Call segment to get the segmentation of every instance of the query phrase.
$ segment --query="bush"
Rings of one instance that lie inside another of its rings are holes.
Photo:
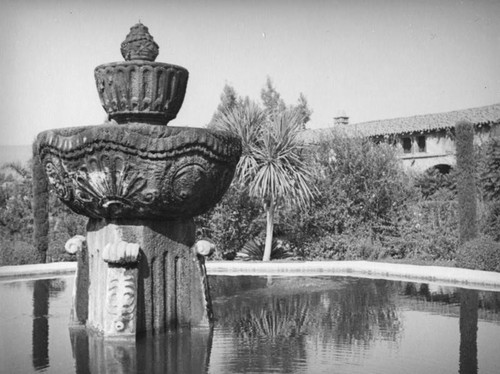
[[[450,172],[445,174],[440,172],[437,168],[432,168],[419,175],[415,179],[414,184],[420,191],[424,199],[428,200],[439,199],[439,195],[446,193],[453,197],[456,197],[456,169],[451,169]]]
[[[490,271],[500,272],[500,243],[496,242],[491,238],[487,236],[481,236],[477,238],[462,244],[459,248],[456,258],[456,265],[460,267],[471,269]]]
[[[232,185],[218,204],[207,213],[201,216],[195,218],[198,239],[207,238],[212,240],[216,245],[216,252],[213,259],[233,259],[246,242],[257,235],[265,226],[265,222],[258,219],[262,211],[257,201],[249,196],[247,192],[239,190]]]
[[[351,233],[345,232],[341,234],[327,234],[309,242],[304,243],[303,251],[303,256],[309,260],[371,260],[382,259],[388,256],[387,250],[382,245],[380,241],[371,237],[370,230],[363,230],[359,229],[356,233]]]
[[[500,138],[492,138],[484,145],[481,169],[481,176],[480,176],[482,191],[487,200],[500,201]]]
[[[265,237],[261,236],[258,236],[254,238],[249,240],[237,254],[235,258],[242,260],[254,260],[261,261],[263,257],[264,253],[265,243]],[[271,260],[287,259],[293,257],[293,253],[290,248],[290,245],[281,239],[274,237],[272,241],[271,254]]]
[[[32,199],[33,195],[31,170],[22,166],[14,164],[5,167],[14,167],[18,177],[9,179],[4,175],[0,173],[0,260],[3,265],[13,265],[42,262],[44,258],[49,261],[63,261],[74,260],[74,256],[67,254],[64,249],[65,242],[74,235],[85,233],[86,218],[73,212],[62,203],[56,196],[54,191],[50,191],[48,196],[50,209],[49,216],[49,246],[46,253],[45,247],[39,248],[33,239],[34,224]]]
[[[22,240],[6,240],[2,239],[0,242],[0,266],[20,265],[37,263],[38,261],[36,250],[33,244],[26,242]]]
[[[417,258],[427,260],[450,260],[454,259],[458,243],[458,230],[457,203],[453,200],[418,200],[412,204],[404,214],[395,217],[393,221],[394,231],[386,235],[382,238],[384,245],[389,248],[389,252],[393,258]]]
[[[496,241],[500,241],[500,201],[494,202],[487,203],[485,209],[486,211],[483,218],[481,225],[482,232],[486,235],[490,236]]]
[[[455,127],[456,133],[456,147],[457,169],[457,189],[459,220],[459,232],[460,242],[464,243],[476,237],[478,233],[477,214],[477,188],[476,184],[477,176],[476,177],[477,167],[475,153],[473,142],[474,134],[474,129],[472,124],[466,121],[462,121],[457,123]]]
[[[308,258],[336,259],[375,258],[383,257],[386,253],[380,246],[383,241],[379,238],[389,233],[394,234],[395,229],[393,217],[404,215],[400,212],[408,210],[408,205],[418,197],[417,191],[412,185],[409,177],[405,173],[393,147],[387,144],[376,144],[368,138],[348,136],[340,132],[333,132],[331,136],[310,150],[311,163],[315,165],[317,172],[315,184],[319,191],[318,198],[307,212],[289,212],[286,235],[296,248],[302,248],[304,255]]]

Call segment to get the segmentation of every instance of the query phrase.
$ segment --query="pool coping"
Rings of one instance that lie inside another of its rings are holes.
[[[371,278],[429,283],[436,283],[453,287],[470,288],[495,291],[500,291],[500,273],[449,267],[413,265],[363,261],[308,261],[286,262],[252,262],[230,261],[208,261],[206,264],[208,275],[265,275],[298,276],[330,275]],[[76,272],[76,262],[61,262],[57,263],[26,265],[0,267],[0,281],[9,280],[16,280],[27,277],[45,277],[57,275],[68,275]]]
[[[398,281],[407,281],[436,284],[453,287],[467,288],[491,291],[500,291],[500,273],[451,267],[415,265],[362,261],[327,261],[267,262],[257,262],[213,261],[207,263],[207,272],[212,275],[271,275],[294,276],[307,276],[330,275],[393,280]]]

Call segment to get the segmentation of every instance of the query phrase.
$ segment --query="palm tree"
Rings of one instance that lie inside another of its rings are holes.
[[[299,137],[302,125],[302,119],[300,113],[295,110],[283,110],[272,116],[267,115],[260,107],[251,101],[246,102],[221,116],[214,125],[215,128],[228,131],[241,137],[243,148],[242,156],[237,167],[236,180],[239,185],[248,188],[250,195],[261,199],[266,213],[266,238],[263,261],[270,261],[274,224],[274,216],[276,208],[285,202],[294,204],[300,208],[305,208],[311,201],[315,191],[312,185],[312,173],[302,156],[303,144]]]

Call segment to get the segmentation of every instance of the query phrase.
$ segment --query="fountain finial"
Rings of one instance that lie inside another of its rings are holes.
[[[135,60],[141,60],[154,61],[158,55],[159,51],[159,47],[150,34],[148,28],[140,22],[131,27],[129,33],[124,41],[121,45],[121,53],[126,61]]]

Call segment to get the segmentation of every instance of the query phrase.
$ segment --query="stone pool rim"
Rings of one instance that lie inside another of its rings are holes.
[[[500,292],[500,273],[451,267],[430,266],[361,261],[319,261],[275,262],[207,261],[206,266],[209,275],[227,275],[231,276],[244,275],[314,276],[329,275],[417,282],[426,283],[435,283],[447,286]],[[73,274],[76,269],[76,262],[59,262],[55,263],[9,266],[0,266],[0,281],[40,278],[69,275]]]

